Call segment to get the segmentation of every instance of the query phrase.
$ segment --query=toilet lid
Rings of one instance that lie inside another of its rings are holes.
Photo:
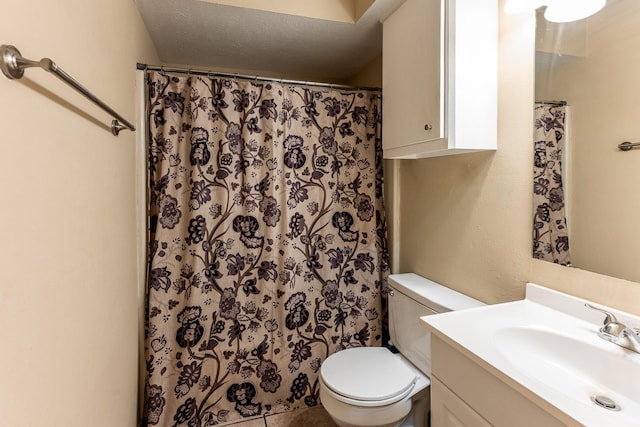
[[[376,401],[387,400],[405,393],[413,387],[416,379],[415,375],[403,361],[384,347],[361,347],[341,351],[332,355],[325,360],[321,366],[320,374],[325,385],[336,393],[349,398],[364,401]]]

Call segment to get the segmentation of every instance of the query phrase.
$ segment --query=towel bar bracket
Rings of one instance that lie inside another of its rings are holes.
[[[14,46],[6,45],[2,45],[0,48],[1,59],[0,63],[0,67],[3,73],[7,78],[12,79],[19,79],[23,76],[24,72],[24,68],[17,65],[17,59],[21,57],[19,52]]]
[[[635,143],[627,141],[624,142],[619,144],[618,147],[620,150],[624,151],[628,151],[636,147],[640,146],[640,143]]]

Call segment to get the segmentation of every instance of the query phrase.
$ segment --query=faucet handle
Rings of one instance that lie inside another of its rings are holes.
[[[623,331],[624,336],[633,335],[640,337],[640,328],[626,328]]]
[[[601,312],[601,313],[605,314],[605,318],[603,322],[605,326],[612,323],[618,323],[618,322],[615,316],[611,313],[605,310],[591,305],[585,302],[585,306],[590,309]]]

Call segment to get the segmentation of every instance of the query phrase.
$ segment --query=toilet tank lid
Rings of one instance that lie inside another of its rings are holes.
[[[438,312],[453,311],[483,306],[486,305],[482,302],[423,277],[413,273],[406,273],[402,274],[393,274],[389,276],[389,285],[399,291],[404,293],[408,296]]]

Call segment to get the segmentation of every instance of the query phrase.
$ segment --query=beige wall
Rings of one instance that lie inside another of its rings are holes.
[[[301,1],[279,0],[270,0],[266,2],[262,0],[203,0],[207,2],[222,4],[237,7],[241,7],[262,10],[279,13],[331,20],[350,23],[356,22],[358,17],[363,13],[362,9],[367,7],[367,1],[361,0],[309,0]]]
[[[0,75],[0,116],[3,162],[0,168],[2,241],[0,252],[0,422],[4,426],[100,427],[130,427],[136,424],[137,362],[137,314],[135,188],[135,134],[126,130],[115,138],[104,125],[112,119],[50,74],[38,69],[27,70],[22,80],[10,81]],[[54,1],[32,0],[4,5],[0,33],[0,44],[13,44],[30,60],[47,56],[129,120],[136,120],[135,61],[158,61],[132,0],[94,1],[68,0]],[[85,109],[92,118],[80,112]]]
[[[396,181],[387,183],[387,215],[394,220],[389,227],[398,226],[393,241],[399,256],[394,269],[399,272],[415,272],[489,303],[496,303],[523,298],[526,281],[530,281],[635,313],[640,313],[640,284],[536,261],[531,258],[532,160],[532,126],[534,91],[533,52],[535,17],[531,15],[508,16],[501,13],[500,27],[498,150],[493,152],[424,159],[387,162],[386,175],[388,181],[396,176]]]
[[[266,2],[262,0],[202,0],[207,2],[239,7],[249,8],[281,13],[350,23],[357,22],[360,18],[374,2],[376,0],[307,0],[303,2],[299,1],[283,0],[270,0]]]
[[[537,74],[536,97],[540,99],[567,99],[571,111],[568,136],[569,148],[568,188],[571,261],[575,266],[640,282],[638,255],[640,251],[640,227],[635,226],[636,213],[640,211],[640,199],[633,183],[640,183],[640,149],[622,153],[616,147],[621,141],[640,141],[640,130],[638,126],[640,82],[637,71],[640,64],[640,31],[638,27],[640,20],[640,2],[628,0],[609,4],[605,10],[587,21],[585,57]],[[562,40],[563,30],[557,40]]]
[[[356,86],[375,87],[382,87],[382,55],[379,55],[364,66],[362,70],[348,80],[347,84]]]

